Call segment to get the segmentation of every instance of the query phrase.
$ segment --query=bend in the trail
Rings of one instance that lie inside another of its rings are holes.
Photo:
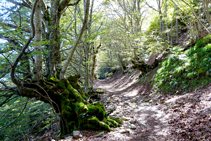
[[[141,140],[157,139],[161,139],[165,138],[166,132],[166,125],[167,121],[165,120],[169,118],[164,112],[162,106],[153,105],[147,102],[146,96],[148,96],[150,92],[150,87],[145,84],[140,82],[139,79],[140,71],[134,70],[130,72],[125,74],[117,73],[111,78],[104,80],[95,80],[95,89],[100,89],[105,91],[104,99],[104,103],[108,112],[110,109],[114,109],[114,112],[111,113],[111,116],[121,117],[124,121],[122,126],[109,134],[119,140],[123,139],[124,140],[139,140],[141,137]],[[108,104],[106,105],[106,101],[112,102]],[[126,132],[123,135],[122,132]]]

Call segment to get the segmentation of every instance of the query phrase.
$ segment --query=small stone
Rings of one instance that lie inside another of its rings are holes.
[[[139,122],[139,123],[141,126],[145,126],[145,127],[147,126],[143,123]]]
[[[123,134],[124,133],[130,133],[130,130],[126,129],[122,129],[118,131]]]
[[[137,127],[133,124],[131,124],[130,127],[130,129],[135,130],[136,128]]]
[[[115,119],[120,118],[121,120],[123,115],[121,114],[117,115],[110,115],[108,116],[112,119]]]
[[[130,119],[129,117],[124,117],[123,115],[122,120],[127,121],[131,120]]]
[[[97,137],[103,137],[104,136],[104,132],[105,131],[101,132],[100,133],[95,136]]]
[[[136,100],[132,100],[129,102],[133,103],[136,103]]]
[[[130,105],[130,103],[129,102],[125,102],[124,105]]]
[[[116,111],[115,114],[120,114],[120,111]]]
[[[123,116],[121,113],[115,116],[118,118],[121,118],[121,120]]]
[[[131,124],[127,123],[126,127],[129,128],[131,127]]]
[[[82,133],[81,135],[80,131],[73,131],[73,137],[77,139],[80,138],[82,138]]]
[[[138,121],[135,120],[131,120],[129,122],[132,124],[134,124]]]
[[[120,103],[119,106],[123,106],[124,104],[125,103]]]
[[[119,102],[119,98],[117,97],[115,97],[113,101],[115,102]]]
[[[128,110],[130,109],[127,110],[124,112],[125,114],[130,116],[131,114],[132,113]],[[129,117],[129,119],[130,119],[130,118]]]

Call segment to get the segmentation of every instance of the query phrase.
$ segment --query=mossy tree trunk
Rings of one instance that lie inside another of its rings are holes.
[[[26,89],[22,96],[33,97],[50,104],[54,107],[55,111],[59,114],[60,118],[61,136],[69,134],[76,129],[80,129],[105,130],[110,131],[111,127],[115,127],[120,126],[122,120],[118,119],[114,120],[109,118],[106,114],[104,105],[98,101],[93,103],[88,103],[86,96],[78,83],[79,75],[75,75],[61,81],[52,77],[48,80],[43,80],[39,86],[34,83],[29,83],[25,84]]]

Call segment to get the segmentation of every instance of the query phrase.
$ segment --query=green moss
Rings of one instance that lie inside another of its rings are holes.
[[[145,102],[148,102],[152,99],[146,99]]]
[[[105,108],[103,104],[104,103],[102,103],[98,101],[94,102],[93,101],[93,105],[101,107],[104,111],[105,109]]]
[[[105,124],[104,122],[100,122],[100,129],[105,130],[111,131],[111,127],[110,129],[109,125]]]
[[[101,90],[96,90],[97,93],[102,94],[105,92]]]
[[[109,125],[109,126],[114,127],[118,127],[122,124],[122,120],[120,118],[110,117],[112,118],[108,117],[106,119],[105,117],[103,121]]]
[[[58,82],[60,81],[56,78],[52,76],[50,77],[48,77],[48,81],[49,83],[52,82]]]
[[[60,80],[57,84],[57,87],[58,85],[61,89],[65,90],[63,89],[66,89],[66,86],[65,86],[63,81],[65,80],[61,81]]]
[[[88,108],[88,111],[90,115],[95,115],[99,120],[103,120],[106,116],[105,108],[103,104],[99,102],[95,102],[95,104],[94,102],[92,106],[91,104]]]
[[[106,130],[111,131],[111,128],[105,123],[101,121],[98,121],[100,120],[96,117],[90,117],[87,121],[87,122],[84,126],[83,124],[83,129],[87,129],[98,130]]]
[[[73,75],[72,75],[68,77],[68,79],[71,83],[74,82],[78,82],[78,79],[81,77],[77,74]]]
[[[121,118],[117,117],[118,118],[111,118],[121,125],[122,123],[122,122]]]
[[[84,113],[88,111],[88,109],[87,105],[86,105],[82,102],[77,102],[75,105],[75,111],[77,115],[82,114],[80,113]]]
[[[83,90],[79,84],[78,81],[80,77],[77,73],[76,75],[69,76],[68,79],[67,79],[72,86],[74,88],[81,94],[84,99],[86,99],[86,95],[84,94]]]
[[[67,88],[70,92],[71,91],[74,89],[71,84],[70,84],[68,80],[66,80],[67,82],[66,81],[67,85]]]
[[[112,119],[108,118],[106,114],[104,105],[100,102],[95,102],[91,104],[86,101],[86,97],[84,93],[80,92],[80,84],[79,86],[77,82],[79,77],[75,76],[70,78],[59,81],[56,80],[58,79],[53,78],[53,76],[49,83],[49,81],[45,82],[44,86],[46,90],[47,91],[52,94],[58,96],[59,94],[60,105],[61,119],[62,117],[61,123],[63,127],[61,129],[61,135],[69,134],[71,132],[76,128],[83,129],[101,130],[105,130],[109,131],[112,129],[109,127],[115,127],[119,126],[118,122]],[[103,119],[106,119],[104,123]]]
[[[77,90],[73,88],[71,84],[69,83],[67,86],[67,88],[70,92],[71,93],[70,97],[74,99],[77,99],[77,101],[81,101],[85,103],[86,101],[85,100]]]
[[[107,104],[110,104],[111,102],[112,101],[107,101]]]
[[[107,120],[109,123],[108,122],[109,126],[114,127],[118,127],[121,126],[117,123],[119,122],[114,121],[116,120],[111,119],[108,117],[107,116]]]

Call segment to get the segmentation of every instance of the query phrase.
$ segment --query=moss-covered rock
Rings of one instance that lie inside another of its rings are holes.
[[[100,122],[98,118],[94,116],[95,117],[89,117],[85,122],[85,124],[84,122],[82,126],[81,124],[82,129],[86,129],[99,130],[104,130],[111,131],[111,129],[109,125],[101,121]]]
[[[114,120],[120,125],[122,124],[122,119],[118,117],[115,117],[111,116],[113,117],[109,117]]]

